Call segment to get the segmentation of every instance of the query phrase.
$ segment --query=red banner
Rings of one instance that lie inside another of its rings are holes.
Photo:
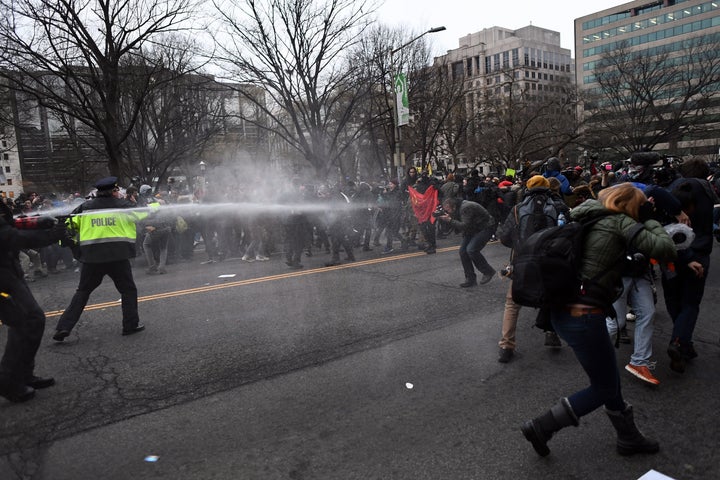
[[[434,186],[430,185],[425,193],[420,193],[412,187],[408,186],[408,191],[415,216],[420,223],[430,221],[433,225],[436,219],[432,214],[435,210],[438,204],[438,192]]]

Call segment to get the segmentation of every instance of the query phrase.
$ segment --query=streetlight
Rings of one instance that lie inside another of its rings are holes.
[[[206,179],[205,181],[206,163],[202,159],[199,163],[200,175],[197,180],[198,186],[197,184],[195,195],[198,201],[202,200],[204,194]]]
[[[396,168],[399,185],[401,181],[401,126],[407,123],[407,119],[402,123],[400,107],[403,99],[407,99],[407,84],[404,78],[401,78],[400,75],[393,75],[392,82],[392,91],[394,99],[395,113],[395,144],[394,163]],[[418,40],[425,35],[446,30],[446,26],[438,26],[430,29],[424,32],[398,47],[390,51],[391,63],[391,68],[394,68],[394,54]],[[402,93],[402,97],[398,98],[398,93]],[[402,88],[402,92],[398,92],[398,88]]]

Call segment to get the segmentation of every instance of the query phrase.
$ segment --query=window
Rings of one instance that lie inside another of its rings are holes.
[[[11,186],[12,184],[12,179],[7,179],[7,185]]]
[[[9,161],[9,155],[8,153],[4,153],[3,156],[3,160],[8,161]]]
[[[6,166],[5,169],[5,173],[10,173],[11,171],[10,167],[8,166]]]
[[[461,61],[453,63],[452,68],[452,78],[455,79],[463,78],[464,74],[463,66],[463,62]]]
[[[2,140],[1,144],[2,148],[7,148],[7,142],[6,140]]]

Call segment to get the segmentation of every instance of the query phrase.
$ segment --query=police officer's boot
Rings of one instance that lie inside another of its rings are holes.
[[[611,411],[606,408],[606,412],[611,422],[617,433],[617,450],[620,455],[632,455],[636,453],[657,453],[659,450],[659,443],[644,436],[634,423],[634,417],[632,405],[626,403],[624,411]]]
[[[521,428],[522,432],[527,440],[531,442],[536,452],[541,456],[547,456],[550,452],[547,443],[554,433],[567,426],[579,426],[579,421],[576,415],[573,411],[568,399],[564,397],[548,411],[542,415],[524,423]]]

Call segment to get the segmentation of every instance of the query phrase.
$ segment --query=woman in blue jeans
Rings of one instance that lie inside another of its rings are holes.
[[[617,433],[617,449],[620,454],[655,453],[660,449],[658,443],[645,437],[635,425],[632,406],[625,402],[621,392],[620,379],[614,348],[607,331],[605,318],[612,310],[612,305],[622,288],[623,260],[627,249],[626,238],[631,237],[633,228],[640,221],[645,227],[632,238],[633,249],[655,259],[663,260],[675,258],[674,244],[658,221],[650,219],[653,207],[641,190],[626,182],[601,191],[598,200],[587,200],[571,211],[571,219],[582,221],[603,217],[591,226],[584,239],[581,270],[583,281],[582,290],[573,294],[573,298],[565,304],[552,309],[551,318],[555,331],[573,350],[590,381],[590,385],[562,399],[543,414],[523,424],[522,432],[541,456],[549,455],[547,443],[554,433],[567,426],[579,424],[579,418],[603,406]]]

